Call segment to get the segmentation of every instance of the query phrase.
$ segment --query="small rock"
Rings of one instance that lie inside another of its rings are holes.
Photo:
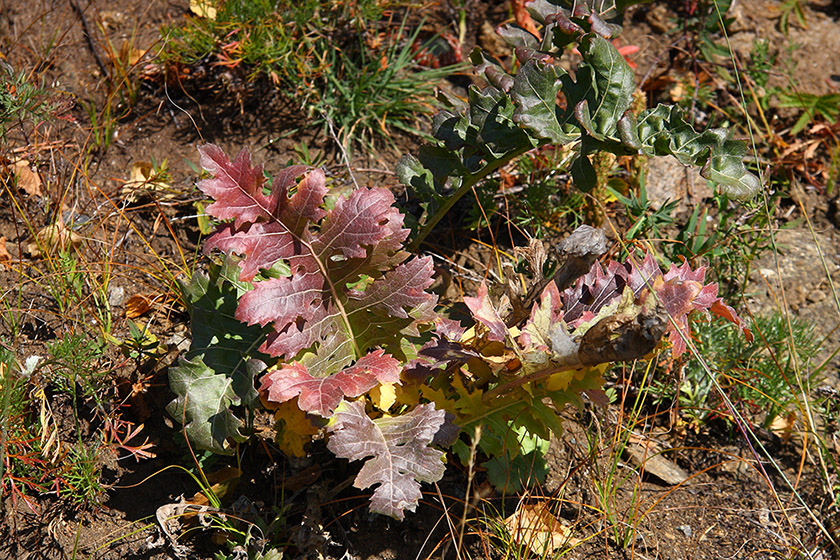
[[[175,332],[166,342],[166,343],[170,349],[177,349],[179,353],[183,353],[189,350],[191,344],[191,340],[183,333],[179,332]]]
[[[687,538],[692,538],[693,532],[693,531],[690,525],[681,525],[677,527],[677,531],[678,530],[684,534]]]
[[[706,179],[702,177],[697,169],[684,166],[677,160],[670,156],[651,157],[647,163],[646,185],[645,185],[648,199],[654,207],[659,208],[668,201],[679,201],[677,211],[687,208],[692,200],[696,202],[712,196],[712,192],[707,185]]]
[[[125,297],[125,288],[118,286],[109,286],[108,291],[108,300],[109,306],[113,307],[117,307],[121,306],[124,301]]]
[[[827,298],[827,294],[821,290],[815,289],[807,293],[806,300],[811,303],[817,303],[822,301]]]

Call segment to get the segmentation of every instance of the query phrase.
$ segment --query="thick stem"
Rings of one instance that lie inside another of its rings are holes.
[[[491,401],[496,397],[528,383],[541,380],[561,372],[583,368],[585,365],[579,362],[568,365],[560,366],[538,371],[528,375],[517,378],[504,385],[499,386],[484,394],[482,400],[486,403]]]
[[[410,252],[417,252],[419,247],[428,235],[440,221],[459,200],[477,184],[491,173],[507,164],[515,158],[533,149],[536,146],[524,146],[513,151],[507,154],[502,158],[487,165],[477,173],[466,176],[462,185],[456,192],[452,194],[436,212],[422,227],[418,234],[412,242],[409,248]]]

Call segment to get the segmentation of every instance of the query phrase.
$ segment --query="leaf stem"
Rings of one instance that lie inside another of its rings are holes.
[[[583,363],[577,362],[577,363],[545,369],[515,379],[505,384],[496,387],[483,395],[482,400],[486,403],[500,395],[528,383],[541,380],[561,372],[578,369],[586,367]]]
[[[479,182],[485,178],[494,171],[505,165],[515,158],[544,143],[545,142],[541,142],[536,146],[527,145],[514,150],[499,159],[487,164],[484,168],[474,174],[470,174],[465,176],[463,184],[454,192],[424,225],[409,247],[409,251],[416,252],[427,236],[456,203]]]

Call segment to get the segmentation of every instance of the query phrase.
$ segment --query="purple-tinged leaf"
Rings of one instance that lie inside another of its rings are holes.
[[[378,254],[399,250],[409,233],[408,229],[402,228],[404,218],[393,205],[394,201],[392,193],[386,189],[368,189],[362,188],[352,192],[349,198],[339,198],[333,210],[328,213],[321,224],[320,233],[312,244],[316,254],[323,258],[334,255],[337,250],[347,259],[354,258],[364,258],[368,256],[367,248],[376,246]]]
[[[472,313],[473,317],[488,329],[487,339],[495,341],[504,341],[507,331],[506,327],[498,312],[493,306],[488,295],[488,290],[486,285],[483,281],[475,298],[466,296],[462,299]]]
[[[206,247],[242,255],[240,281],[253,281],[261,270],[269,270],[280,261],[288,267],[289,276],[255,281],[252,290],[242,296],[235,317],[251,325],[272,327],[259,349],[269,355],[302,362],[303,370],[290,364],[271,375],[272,383],[286,374],[300,386],[301,401],[324,413],[337,403],[334,395],[347,395],[342,385],[358,379],[357,367],[375,346],[399,354],[403,337],[419,335],[418,325],[433,321],[436,298],[425,291],[431,285],[433,269],[430,258],[410,260],[402,245],[410,230],[403,228],[403,216],[393,207],[394,197],[387,189],[358,188],[347,197],[330,195],[322,171],[296,166],[276,174],[271,196],[263,194],[261,168],[252,168],[246,151],[231,164],[218,147],[202,147],[202,160],[215,176],[202,183],[203,191],[216,198],[213,216],[234,220],[233,224],[223,224]],[[315,379],[323,379],[317,402],[303,390],[313,387]],[[292,389],[279,382],[277,390],[269,393],[283,399]],[[330,375],[346,375],[330,381]],[[357,365],[345,370],[356,359]]]
[[[387,515],[402,520],[406,509],[414,511],[422,495],[419,482],[435,482],[441,479],[444,473],[443,453],[429,446],[445,421],[445,412],[434,408],[434,404],[424,404],[401,416],[371,420],[365,412],[364,403],[343,401],[338,407],[328,427],[331,434],[327,446],[336,456],[353,461],[367,459],[353,485],[361,490],[378,484],[371,499],[370,511]]]
[[[221,220],[234,219],[234,225],[237,229],[245,223],[269,218],[269,199],[262,191],[264,180],[262,166],[251,167],[250,154],[244,148],[232,163],[220,147],[210,144],[199,147],[201,167],[212,174],[212,178],[200,181],[197,186],[203,192],[217,201],[206,208],[207,213]]]
[[[748,340],[752,341],[752,334],[743,321],[734,310],[717,297],[718,291],[718,284],[704,284],[706,267],[699,267],[696,271],[692,271],[687,261],[679,267],[672,265],[662,278],[662,282],[657,282],[654,289],[658,297],[674,321],[669,327],[668,335],[673,347],[672,352],[675,357],[685,352],[686,348],[685,338],[691,337],[687,316],[694,311],[712,312],[736,324],[741,328]]]
[[[321,305],[324,286],[323,277],[315,273],[300,273],[289,277],[282,277],[258,282],[253,289],[242,296],[235,315],[237,319],[250,324],[258,324],[262,326],[273,322],[275,330],[282,332],[292,323],[299,319],[310,321],[315,317]]]
[[[635,261],[631,260],[624,267],[630,266],[630,270],[627,276],[627,285],[633,290],[634,294],[638,297],[642,290],[651,288],[655,279],[662,275],[660,267],[650,253],[645,253],[644,259],[640,265],[636,266]]]
[[[605,271],[599,263],[595,262],[591,270],[577,281],[575,285],[561,293],[564,305],[564,318],[570,326],[575,326],[582,322],[590,320],[596,315],[600,309],[621,295],[626,282],[627,272],[623,265],[612,260]]]
[[[326,213],[321,207],[327,194],[326,181],[323,171],[316,169],[311,170],[305,179],[300,182],[294,194],[290,199],[287,194],[289,189],[294,183],[295,178],[306,171],[306,166],[290,166],[281,171],[274,180],[274,191],[271,198],[273,215],[280,217],[280,221],[295,235],[301,235],[308,222],[316,222],[324,217]]]
[[[381,350],[377,350],[363,357],[352,366],[346,368],[336,374],[325,377],[314,377],[309,374],[306,367],[298,362],[283,365],[278,369],[270,372],[263,377],[260,391],[265,393],[269,401],[280,403],[285,402],[299,395],[298,404],[301,410],[329,418],[343,397],[357,397],[365,393],[382,382],[399,383],[400,365],[398,361]]]
[[[245,281],[250,281],[259,273],[260,269],[269,269],[279,260],[294,257],[296,249],[294,238],[283,224],[273,223],[254,223],[244,231],[236,231],[231,223],[223,226],[207,240],[203,250],[207,253],[215,249],[228,253],[235,253],[249,256],[240,262],[241,271],[239,279]]]
[[[431,257],[413,259],[391,270],[362,292],[355,290],[350,290],[348,294],[350,298],[355,299],[357,308],[362,309],[367,307],[384,309],[391,317],[408,318],[405,308],[411,309],[421,305],[429,299],[429,294],[425,291],[432,283],[433,265]]]
[[[434,329],[437,334],[451,341],[460,341],[462,336],[467,331],[458,321],[439,316],[434,321]]]

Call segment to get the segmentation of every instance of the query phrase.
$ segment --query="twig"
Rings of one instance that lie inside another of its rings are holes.
[[[78,16],[82,25],[84,35],[90,50],[94,57],[96,62],[104,77],[108,79],[109,73],[99,54],[93,41],[93,36],[83,10],[79,6],[76,0],[69,0],[71,6]],[[91,6],[89,2],[88,7]]]
[[[338,146],[342,154],[347,170],[356,189],[360,188],[359,187],[352,169],[347,152],[344,146],[337,136],[333,124],[332,119],[324,113],[321,113],[328,125],[329,131],[331,136]]]

